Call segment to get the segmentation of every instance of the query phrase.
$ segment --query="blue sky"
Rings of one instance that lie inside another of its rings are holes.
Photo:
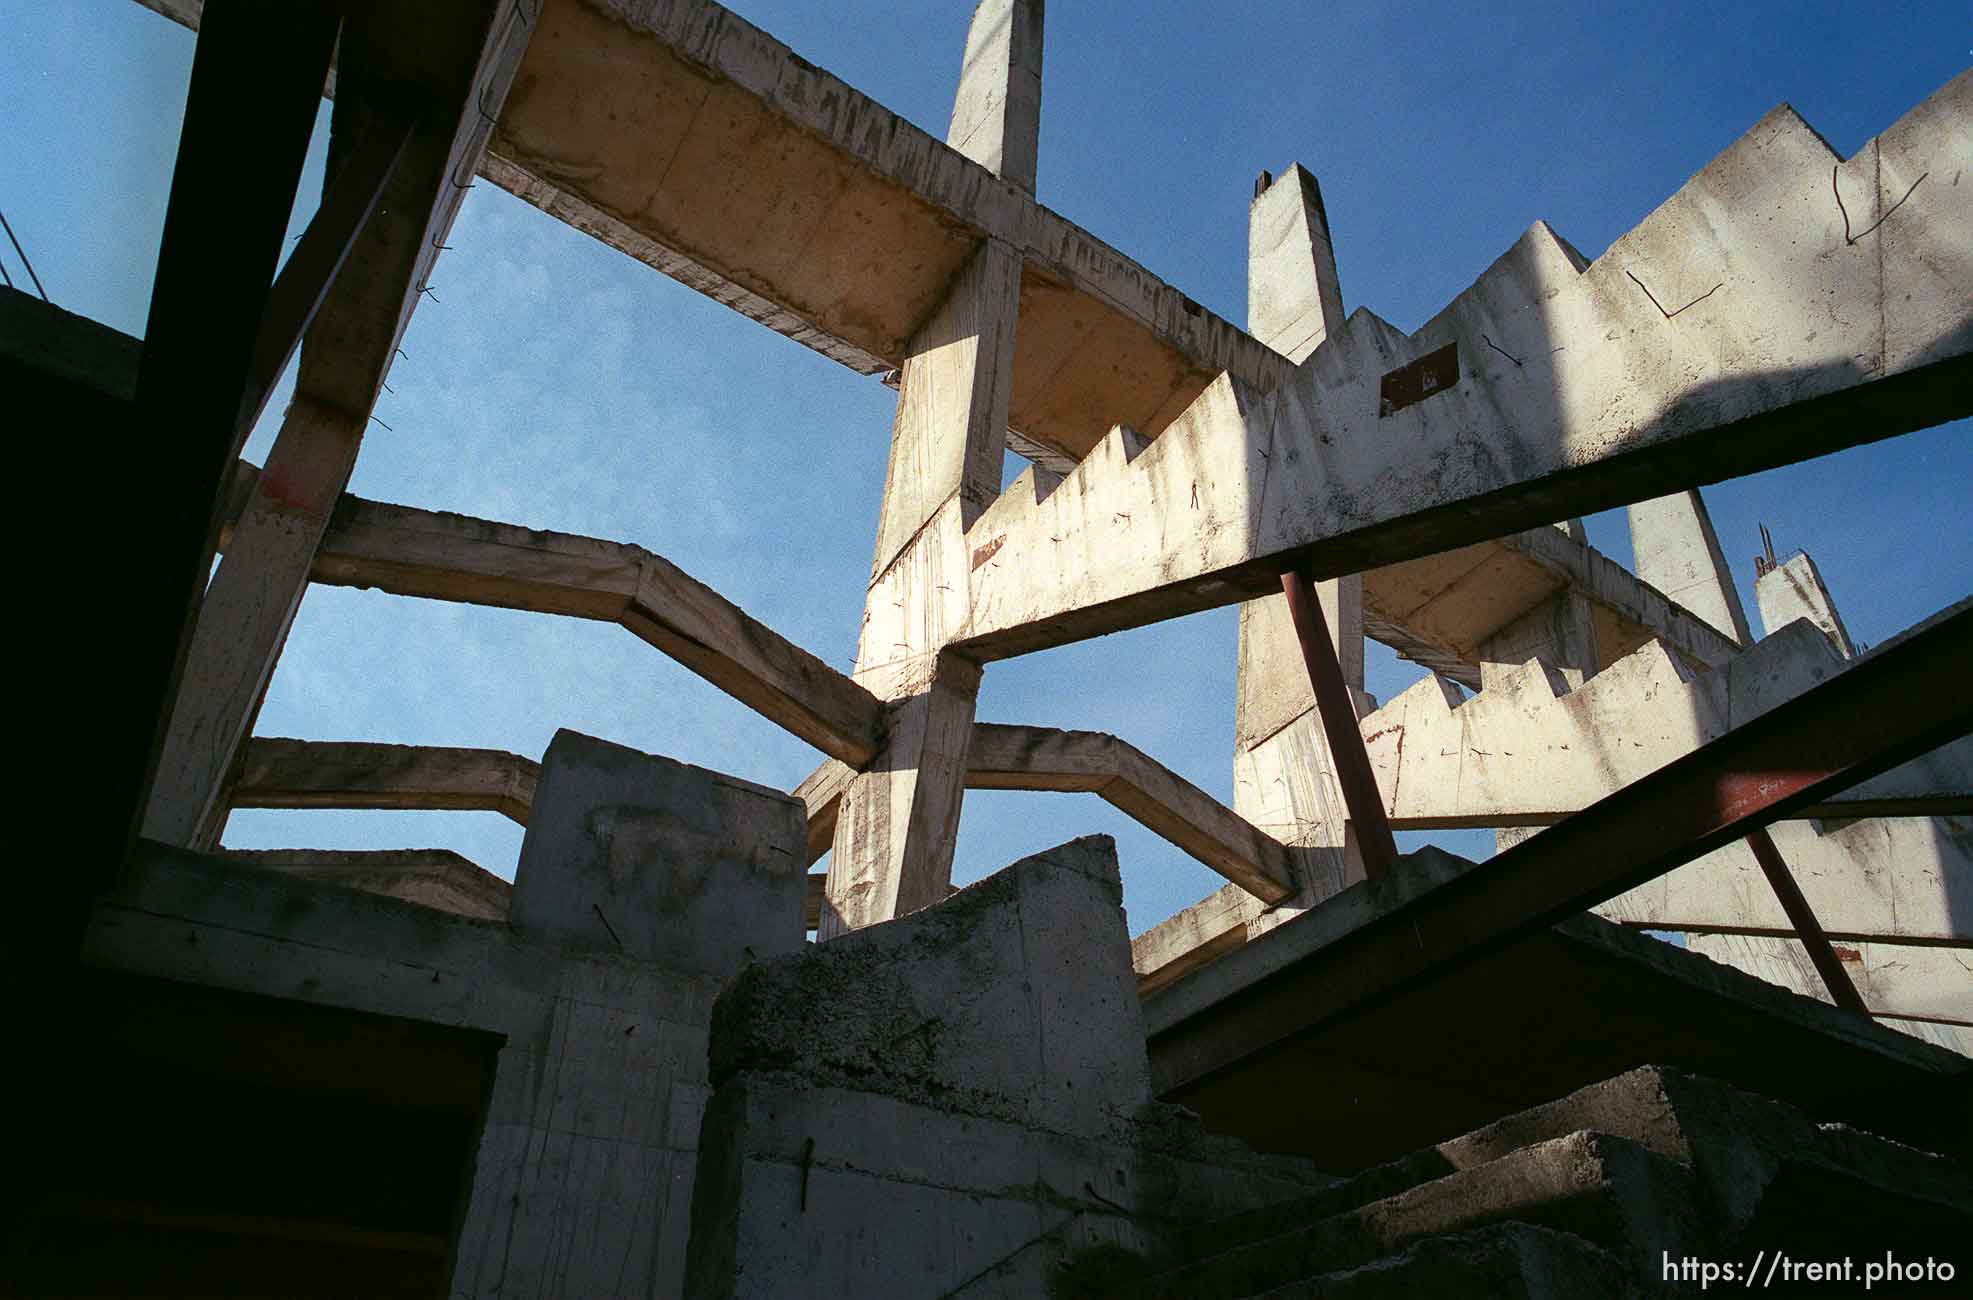
[[[1049,10],[1038,196],[1231,321],[1245,319],[1245,215],[1255,173],[1299,160],[1322,180],[1346,301],[1415,328],[1541,218],[1592,258],[1779,102],[1787,101],[1846,155],[1968,65],[1973,29],[1965,3],[1556,5],[1139,3],[1129,7],[1058,2]],[[359,495],[638,543],[664,555],[839,668],[851,666],[895,396],[482,184],[471,192],[393,370],[352,485]],[[308,594],[260,721],[260,734],[498,748],[538,756],[561,725],[790,789],[821,756],[616,627],[317,587]],[[135,335],[142,331],[193,45],[192,35],[128,0],[12,0],[0,53],[0,203],[55,302]],[[1874,643],[1973,590],[1970,428],[1965,422],[1708,489],[1709,504],[1750,612],[1757,523],[1767,523],[1780,551],[1811,550],[1857,640]],[[990,667],[980,718],[1113,731],[1230,803],[1235,611],[1222,610]],[[744,16],[933,134],[943,136],[971,6],[962,2],[799,4],[735,3]],[[1079,833],[1117,835],[1133,931],[1210,892],[1219,878],[1087,795],[969,792],[957,858],[962,881]],[[226,841],[242,847],[452,847],[502,875],[511,875],[521,833],[497,814],[239,812]],[[1414,677],[1373,647],[1370,690],[1387,699]],[[1592,543],[1628,563],[1622,512],[1590,520]],[[294,232],[319,193],[325,109]],[[1471,856],[1491,849],[1484,832],[1434,837]],[[263,458],[286,391],[247,448]],[[0,261],[26,287],[10,247]]]

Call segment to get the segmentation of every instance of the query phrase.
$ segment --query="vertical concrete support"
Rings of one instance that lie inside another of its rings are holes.
[[[1855,658],[1855,648],[1816,565],[1805,550],[1760,575],[1756,584],[1756,597],[1766,636],[1798,619],[1807,618],[1825,633],[1845,659]]]
[[[1334,761],[1315,710],[1315,699],[1284,596],[1273,595],[1242,604],[1238,666],[1234,803],[1236,811],[1295,849],[1303,895],[1297,907],[1270,914],[1254,900],[1234,900],[1250,928],[1269,915],[1287,916],[1362,875],[1362,861],[1348,822]],[[1344,308],[1326,213],[1316,179],[1297,163],[1259,188],[1249,210],[1248,326],[1251,334],[1300,364],[1344,321]],[[1362,716],[1375,706],[1364,692],[1362,576],[1351,575],[1314,584],[1344,678]]]
[[[1344,308],[1327,218],[1317,180],[1297,162],[1279,178],[1257,190],[1249,212],[1248,332],[1299,365],[1344,321]]]
[[[1008,247],[988,240],[958,276],[945,302],[915,338],[904,366],[872,578],[859,647],[857,680],[891,705],[886,743],[870,767],[852,780],[841,805],[818,936],[828,938],[936,901],[948,890],[980,670],[977,664],[942,650],[966,618],[971,567],[964,531],[998,493],[1012,371],[1021,259]]]
[[[228,813],[228,789],[307,586],[317,549],[351,474],[367,417],[298,396],[290,407],[253,493],[201,604],[143,828],[145,836],[184,847],[209,848],[217,844]]]
[[[1201,1140],[1177,1114],[1153,1107],[1141,1012],[1131,969],[1114,843],[1092,836],[1022,861],[924,911],[743,971],[717,1000],[711,1042],[712,1099],[703,1125],[686,1294],[711,1300],[792,1296],[1030,1296],[1086,1293],[1063,1283],[1081,1250],[1152,1254],[1161,1221],[1179,1207],[1199,1217],[1283,1197],[1287,1170]]]
[[[1636,575],[1744,647],[1753,641],[1747,618],[1702,496],[1696,488],[1628,506]]]
[[[981,0],[972,16],[947,144],[1031,195],[1036,191],[1043,49],[1044,0]]]
[[[800,950],[805,823],[799,803],[779,793],[564,730],[549,748],[515,883],[512,921],[519,937],[563,954],[548,1016],[535,1032],[511,1034],[499,1058],[455,1265],[452,1296],[682,1295],[698,1135],[707,1097],[707,1037],[714,997],[725,980],[751,960]]]

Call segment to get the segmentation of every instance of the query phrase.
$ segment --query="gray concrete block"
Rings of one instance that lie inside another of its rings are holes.
[[[568,944],[621,953],[681,969],[726,975],[750,959],[794,951],[804,943],[802,913],[806,892],[806,818],[802,803],[776,791],[563,729],[547,750],[515,878],[510,918],[519,930]]]
[[[714,1085],[743,1072],[790,1072],[817,1083],[877,1092],[961,1113],[995,1117],[1062,1132],[1091,1134],[1123,1124],[1151,1095],[1113,842],[1099,836],[1081,839],[1016,864],[931,908],[841,937],[788,958],[749,966],[723,993],[714,1011],[712,1074]]]

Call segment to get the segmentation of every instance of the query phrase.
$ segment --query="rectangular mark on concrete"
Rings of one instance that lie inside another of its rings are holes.
[[[1382,376],[1380,393],[1380,418],[1387,417],[1432,395],[1456,385],[1460,379],[1456,341]]]

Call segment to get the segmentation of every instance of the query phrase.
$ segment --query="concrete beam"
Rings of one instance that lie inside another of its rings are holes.
[[[511,753],[482,749],[422,747],[354,742],[324,742],[258,737],[249,742],[241,776],[233,791],[233,807],[284,809],[403,809],[496,811],[525,827],[541,770],[536,762]]]
[[[310,572],[315,583],[378,589],[389,593],[617,622],[727,693],[826,753],[860,764],[871,761],[883,732],[883,706],[871,693],[752,617],[666,560],[640,547],[343,496]],[[252,477],[253,467],[242,465],[241,477]]]
[[[1123,740],[1101,733],[996,724],[976,724],[968,765],[968,788],[1090,791],[1267,904],[1280,902],[1293,894],[1293,874],[1284,848],[1236,813]]]
[[[220,855],[228,862],[319,884],[328,884],[420,904],[460,916],[502,922],[507,918],[512,885],[455,852],[443,849],[375,850],[331,850],[275,849],[271,850],[226,850]]]
[[[1539,224],[1417,334],[1408,337],[1361,309],[1272,395],[1228,375],[1214,382],[1140,458],[1090,457],[1044,501],[1018,483],[968,533],[973,548],[994,547],[1003,565],[980,578],[959,649],[988,661],[1233,602],[1264,591],[1291,559],[1325,577],[1431,553],[1928,426],[1973,411],[1973,308],[1962,289],[1973,277],[1973,212],[1920,182],[1973,163],[1973,73],[1963,73],[1846,161],[1789,109],[1777,109],[1591,265]],[[1861,238],[1846,238],[1831,180],[1859,225],[1885,218]],[[1805,329],[1776,335],[1773,319],[1800,320]]]
[[[1292,875],[1283,846],[1236,813],[1130,744],[1108,734],[1005,724],[975,723],[967,763],[966,788],[1093,793],[1230,880],[1240,892],[1273,904],[1292,893]],[[793,792],[809,809],[808,860],[811,865],[831,848],[841,797],[854,773],[834,760],[823,764]]]
[[[315,552],[350,475],[372,405],[465,190],[531,35],[527,16],[487,0],[448,9],[357,9],[344,16],[337,49],[341,89],[332,124],[331,172],[348,160],[378,113],[396,114],[409,93],[417,120],[380,197],[311,323],[301,349],[295,400],[270,453],[268,466],[233,533],[229,551],[204,595],[144,823],[146,835],[178,845],[214,845],[223,829],[229,784],[309,580]]]

